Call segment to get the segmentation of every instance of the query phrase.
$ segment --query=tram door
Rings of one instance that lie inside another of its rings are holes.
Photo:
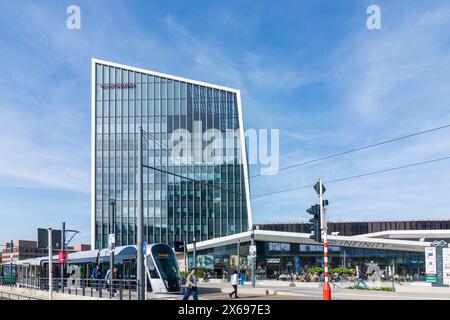
[[[85,274],[87,279],[90,279],[91,277],[91,275],[93,271],[96,267],[95,263],[87,263],[86,272]]]
[[[125,279],[130,279],[131,277],[131,261],[128,260],[123,262],[123,273],[122,278]]]

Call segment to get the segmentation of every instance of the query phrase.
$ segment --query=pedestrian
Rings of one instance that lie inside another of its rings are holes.
[[[95,285],[97,292],[98,290],[98,282],[101,276],[101,271],[100,266],[101,265],[97,264],[95,269],[94,269],[92,273],[92,277],[91,278],[93,279],[92,283],[94,287]]]
[[[234,293],[235,297],[235,298],[239,298],[237,294],[238,280],[238,273],[236,269],[233,273],[233,275],[231,277],[231,282],[233,289],[233,290],[229,295],[231,300]]]
[[[197,281],[198,280],[196,274],[196,268],[193,268],[189,274],[186,279],[186,290],[184,295],[183,300],[188,300],[191,293],[192,291],[193,300],[198,300]]]
[[[360,284],[363,283],[363,284],[366,290],[367,288],[368,290],[368,287],[365,280],[365,275],[363,271],[361,270],[359,270],[358,275],[358,280],[356,284],[356,288],[358,289],[360,288]]]
[[[241,271],[240,270],[238,274],[239,284],[242,285],[244,284],[244,273]]]
[[[112,275],[113,281],[113,293],[114,295],[117,291],[118,283],[120,279],[121,278],[117,267],[114,267],[113,272],[113,277]]]
[[[109,286],[110,289],[111,287],[110,279],[111,269],[108,269],[105,276],[105,288],[107,288]]]
[[[203,279],[202,281],[204,282],[208,282],[210,277],[210,275],[208,271],[207,270],[204,274]]]

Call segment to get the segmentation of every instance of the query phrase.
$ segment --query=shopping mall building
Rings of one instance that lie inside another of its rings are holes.
[[[253,235],[256,246],[256,272],[259,277],[270,278],[284,272],[293,273],[308,267],[321,265],[323,247],[309,239],[308,226],[303,224],[258,225],[252,233],[253,222],[249,192],[249,180],[241,100],[239,90],[101,60],[92,59],[92,158],[91,245],[97,249],[107,247],[110,218],[113,209],[109,201],[114,198],[116,246],[136,245],[137,203],[137,134],[140,126],[145,131],[144,163],[169,173],[164,173],[148,169],[144,169],[144,238],[147,243],[163,242],[171,244],[187,242],[189,266],[195,264],[219,275],[239,268],[247,271],[250,267],[249,252],[250,240]],[[450,221],[386,221],[374,222],[329,223],[329,253],[331,266],[343,266],[352,267],[373,261],[383,269],[389,268],[397,273],[407,273],[421,279],[424,273],[424,249],[435,240],[450,240]],[[225,138],[220,148],[223,152],[214,153],[213,161],[198,155],[216,139],[208,135],[212,132],[222,133]],[[193,155],[186,161],[177,161],[173,156],[173,150],[183,142],[179,134],[180,130],[190,132],[190,142],[183,152]],[[185,264],[183,254],[179,254],[180,265]]]

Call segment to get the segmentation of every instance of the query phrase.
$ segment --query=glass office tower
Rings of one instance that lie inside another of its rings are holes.
[[[248,175],[245,142],[242,120],[239,90],[209,84],[99,60],[92,59],[92,169],[91,234],[93,248],[104,248],[108,246],[109,223],[112,210],[110,199],[115,199],[115,222],[116,246],[136,244],[137,224],[137,146],[139,126],[144,130],[144,164],[170,172],[164,173],[144,167],[144,238],[149,243],[161,242],[172,244],[176,241],[196,242],[246,231],[252,223],[249,196]],[[224,135],[219,152],[215,149],[213,160],[203,158],[203,152],[214,139],[208,136],[212,129]],[[190,132],[188,150],[180,150],[180,145],[186,142],[186,136],[181,137],[180,132]],[[175,160],[175,150],[183,156],[182,160]]]

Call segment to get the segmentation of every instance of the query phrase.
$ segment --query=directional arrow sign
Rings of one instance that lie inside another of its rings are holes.
[[[319,196],[321,195],[320,192],[320,183],[322,182],[318,181],[317,182],[314,186],[315,191],[316,191]],[[325,186],[322,183],[322,194],[324,194],[326,190]]]
[[[147,255],[147,242],[145,241],[143,241],[143,247],[142,248],[144,256]]]

